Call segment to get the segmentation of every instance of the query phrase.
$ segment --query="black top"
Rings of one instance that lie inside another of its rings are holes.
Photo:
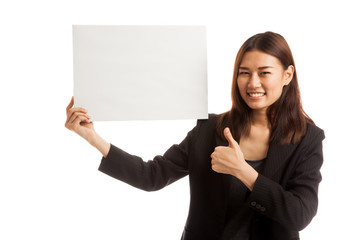
[[[246,201],[247,197],[250,193],[247,187],[237,178],[232,176],[230,186],[228,202],[228,206],[226,214],[225,226],[224,231],[222,237],[223,240],[236,240],[234,239],[249,240],[250,238],[250,229],[251,219],[253,218],[254,212],[252,209],[247,206]],[[265,160],[266,159],[251,161],[246,160],[253,168],[259,172],[261,172],[261,169]]]

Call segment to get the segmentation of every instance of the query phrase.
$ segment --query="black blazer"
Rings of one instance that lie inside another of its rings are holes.
[[[131,155],[112,145],[107,157],[102,159],[99,170],[115,178],[146,191],[152,191],[160,189],[189,174],[190,188],[190,206],[187,220],[181,240],[220,239],[224,228],[228,193],[231,179],[230,175],[216,173],[211,167],[211,154],[216,146],[229,144],[216,134],[215,128],[218,115],[209,115],[209,120],[198,120],[197,124],[180,144],[171,146],[163,156],[156,156],[153,160],[145,162],[139,157]],[[321,180],[320,169],[323,163],[322,142],[325,136],[323,130],[313,125],[308,124],[306,134],[298,144],[281,145],[277,140],[270,142],[267,158],[264,163],[263,171],[259,173],[252,192],[249,193],[246,202],[247,207],[251,208],[255,213],[251,221],[251,239],[274,239],[278,240],[299,239],[299,231],[306,227],[316,214],[318,203],[318,186]],[[247,191],[246,186],[243,191]]]

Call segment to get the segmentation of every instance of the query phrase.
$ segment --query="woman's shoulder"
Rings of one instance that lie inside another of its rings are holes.
[[[215,121],[216,122],[217,120],[221,115],[222,114],[210,113],[208,114],[208,118],[204,119],[198,119],[198,121],[211,122]]]
[[[197,121],[197,125],[201,125],[210,126],[216,125],[216,124],[218,120],[221,115],[222,114],[209,113],[207,119],[198,119]]]
[[[314,124],[311,123],[307,123],[307,128],[306,135],[312,136],[316,137],[314,136],[319,136],[323,138],[325,138],[325,135],[324,130]]]
[[[216,124],[220,116],[219,114],[209,113],[208,116],[208,118],[204,119],[198,119],[194,131],[194,133],[202,133],[207,132],[205,133],[213,132],[216,128]]]
[[[305,143],[309,143],[320,142],[324,140],[325,139],[325,135],[324,130],[312,123],[307,123],[306,133],[301,141],[301,142]]]

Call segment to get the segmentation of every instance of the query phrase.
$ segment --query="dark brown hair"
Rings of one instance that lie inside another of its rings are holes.
[[[248,136],[250,132],[251,122],[251,115],[252,109],[245,103],[240,94],[237,83],[239,68],[241,62],[246,52],[257,50],[266,53],[275,57],[279,60],[285,71],[291,64],[294,68],[294,73],[291,82],[283,87],[282,93],[278,100],[267,109],[267,115],[270,126],[270,140],[274,140],[277,136],[282,144],[286,144],[299,142],[306,132],[306,127],[307,123],[315,124],[304,111],[302,106],[295,65],[291,51],[285,39],[279,34],[271,32],[265,32],[253,36],[246,40],[239,50],[235,61],[231,93],[232,101],[232,107],[229,111],[222,114],[217,123],[217,133],[224,138],[223,131],[225,127],[229,127],[235,139],[239,140],[241,136]]]

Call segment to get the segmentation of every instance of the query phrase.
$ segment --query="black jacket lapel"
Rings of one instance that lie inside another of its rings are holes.
[[[275,141],[271,141],[269,147],[262,174],[267,177],[273,179],[274,175],[276,174],[278,170],[282,169],[282,168],[287,161],[292,155],[297,146],[297,144],[282,144],[277,140],[273,140]]]

